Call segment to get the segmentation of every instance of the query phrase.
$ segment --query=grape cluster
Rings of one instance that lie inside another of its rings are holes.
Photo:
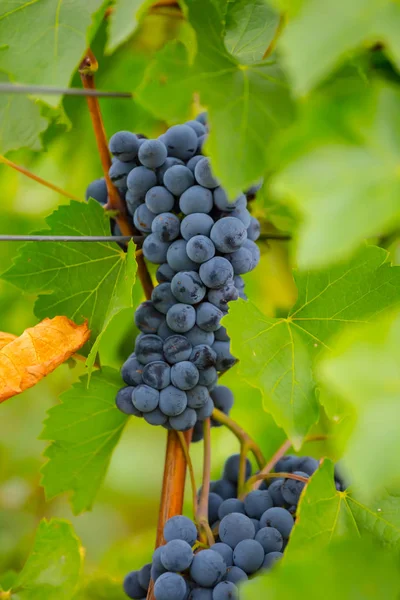
[[[218,600],[239,599],[240,583],[273,567],[282,557],[295,521],[298,501],[305,484],[304,482],[288,478],[273,479],[269,485],[264,481],[258,490],[250,491],[242,502],[237,497],[237,491],[240,458],[237,453],[228,458],[224,467],[222,478],[211,483],[209,496],[208,517],[216,542],[208,549],[198,548],[198,534],[195,524],[186,516],[175,516],[168,520],[164,528],[165,545],[157,548],[153,555],[152,561],[140,570],[129,573],[124,582],[124,590],[129,598],[138,600],[146,597],[148,587],[151,579],[155,582],[154,593],[156,600]],[[318,461],[313,458],[288,455],[281,459],[274,468],[276,472],[297,473],[308,479],[318,467]],[[344,489],[344,483],[336,471],[335,479],[338,489]],[[246,461],[246,480],[252,475],[251,463]]]
[[[233,366],[235,360],[230,351],[230,340],[220,320],[227,312],[229,302],[245,295],[242,275],[254,269],[261,256],[255,241],[259,237],[260,224],[248,211],[246,194],[241,194],[231,202],[213,173],[209,159],[201,154],[208,130],[203,113],[195,120],[172,127],[157,139],[145,139],[123,130],[112,136],[109,147],[114,159],[109,172],[111,180],[124,197],[135,227],[145,236],[142,248],[145,259],[158,265],[156,276],[158,284],[154,289],[150,300],[142,303],[135,312],[135,323],[141,333],[137,336],[134,351],[122,366],[122,376],[126,385],[117,395],[116,404],[121,411],[144,418],[148,423],[180,431],[194,429],[193,441],[202,439],[202,421],[211,416],[214,406],[229,414],[234,398],[227,388],[217,385],[218,375]],[[94,195],[99,182],[92,182],[86,194]],[[107,193],[103,191],[95,196],[104,203]],[[255,185],[245,193],[253,195],[260,186]]]

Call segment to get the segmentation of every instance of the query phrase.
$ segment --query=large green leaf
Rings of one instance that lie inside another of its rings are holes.
[[[400,4],[395,0],[341,0],[334,2],[324,2],[321,10],[321,0],[301,0],[295,3],[288,3],[284,0],[284,4],[295,13],[290,19],[282,36],[280,45],[297,92],[302,93],[306,92],[324,77],[347,56],[349,52],[365,44],[372,46],[377,42],[383,42],[393,60],[400,66],[400,42],[397,34],[400,26]]]
[[[89,388],[87,382],[87,377],[83,378],[70,389],[61,395],[61,403],[50,409],[40,438],[52,441],[44,453],[48,460],[42,469],[43,476],[42,481],[48,500],[63,492],[72,492],[71,503],[75,514],[91,509],[96,495],[103,480],[114,449],[119,439],[128,418],[115,407],[115,396],[123,384],[117,370],[107,367],[92,375]]]
[[[0,53],[0,70],[8,72],[12,79],[21,83],[67,87],[74,71],[90,42],[92,32],[90,27],[95,13],[105,4],[104,0],[87,0],[80,2],[73,0],[61,0],[57,3],[52,0],[17,0],[11,3],[3,2],[0,6],[0,38],[2,47]],[[46,96],[45,100],[48,104],[57,105],[59,101],[58,96]]]
[[[150,4],[150,2],[142,0],[117,0],[109,17],[108,37],[107,48],[108,52],[112,52],[132,35],[137,25],[137,20],[136,16],[139,8],[142,4]]]
[[[40,318],[64,315],[79,323],[87,319],[92,333],[89,346],[90,352],[87,363],[92,369],[101,336],[116,314],[123,309],[133,306],[132,288],[135,281],[136,263],[134,256],[134,245],[130,243],[128,252],[124,253],[116,244],[100,242],[94,243],[30,242],[22,247],[13,265],[2,277],[26,292],[40,293],[35,306],[35,314]],[[50,229],[40,232],[44,235],[110,235],[109,220],[101,206],[92,199],[89,203],[73,201],[67,206],[62,206],[46,219]]]
[[[331,338],[348,324],[368,322],[383,310],[400,303],[400,267],[391,267],[387,261],[388,255],[384,250],[371,246],[365,246],[349,263],[316,272],[312,271],[294,272],[298,290],[298,299],[286,318],[269,318],[250,302],[240,300],[232,304],[229,313],[223,321],[232,339],[233,353],[240,359],[239,373],[249,384],[261,390],[266,410],[272,414],[276,421],[286,432],[295,446],[299,448],[303,438],[318,418],[319,409],[315,394],[314,363],[322,350],[329,351],[332,347]]]
[[[363,504],[349,491],[341,492],[336,490],[334,479],[334,466],[331,460],[324,460],[322,465],[311,478],[302,495],[298,510],[296,523],[290,538],[290,542],[286,551],[288,559],[294,554],[308,551],[313,547],[321,549],[337,538],[349,535],[355,537],[367,534],[374,536],[382,545],[398,550],[400,546],[400,493],[399,488],[385,492],[371,504]]]
[[[230,53],[243,63],[253,63],[262,60],[263,56],[274,36],[279,22],[279,15],[263,0],[236,0],[227,3],[225,31],[225,45]]]
[[[35,150],[41,150],[40,135],[48,126],[46,119],[42,118],[40,112],[40,106],[23,95],[13,94],[6,94],[0,93],[0,153],[5,155],[8,151],[23,148],[29,148]],[[8,78],[4,74],[0,73],[0,82],[8,82]]]
[[[348,407],[353,414],[354,424],[343,461],[348,470],[350,479],[361,496],[369,499],[373,498],[387,486],[400,479],[400,470],[397,459],[400,451],[400,442],[398,432],[398,409],[400,398],[400,354],[398,343],[400,332],[400,316],[343,333],[337,344],[335,350],[320,366],[321,379],[327,387],[332,388],[348,403]],[[365,455],[369,455],[368,465],[365,460]],[[371,446],[375,452],[370,453]]]
[[[323,550],[315,548],[311,551],[303,550],[290,557],[284,557],[281,563],[270,572],[243,585],[241,589],[241,599],[246,600],[264,599],[273,600],[318,600],[322,597],[326,600],[376,600],[381,597],[387,600],[397,600],[400,592],[400,582],[396,558],[392,553],[383,551],[369,540],[349,538],[337,541]]]
[[[33,548],[21,572],[12,587],[11,598],[17,600],[69,600],[74,594],[79,578],[81,570],[82,556],[80,541],[76,536],[70,523],[60,519],[53,519],[49,521],[43,520],[38,527]]]
[[[304,216],[299,230],[298,261],[303,268],[315,268],[341,259],[355,250],[366,237],[373,236],[392,230],[400,221],[398,164],[400,159],[399,135],[400,131],[400,93],[394,88],[382,86],[368,86],[364,83],[354,84],[347,82],[327,88],[325,95],[319,94],[305,111],[302,121],[294,128],[292,137],[287,140],[283,158],[289,161],[276,176],[273,186],[275,193],[285,201],[290,201]]]

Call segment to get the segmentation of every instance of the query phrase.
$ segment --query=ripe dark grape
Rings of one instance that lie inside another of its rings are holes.
[[[227,581],[237,584],[241,583],[240,582],[248,580],[248,576],[247,575],[243,570],[236,566],[231,566],[227,571],[227,573],[224,579]]]
[[[142,247],[143,253],[146,259],[156,264],[160,264],[166,262],[169,244],[161,241],[158,236],[154,234],[150,234],[145,239]]]
[[[256,533],[255,540],[259,542],[263,548],[265,553],[276,552],[281,552],[283,545],[283,538],[281,534],[278,530],[273,527],[263,527]]]
[[[139,141],[136,135],[128,131],[119,131],[112,136],[109,141],[109,149],[112,154],[121,161],[128,162],[134,160],[137,156],[140,145]]]
[[[237,484],[239,475],[240,455],[235,453],[234,455],[230,456],[225,463],[223,473],[223,477],[232,483]],[[250,461],[246,458],[246,465],[245,478],[248,479],[252,473],[252,469]]]
[[[211,239],[214,243],[215,247],[221,252],[225,252],[229,253],[238,250],[244,243],[247,237],[247,232],[243,223],[235,217],[225,217],[216,222],[211,230],[210,235]]]
[[[287,478],[283,483],[281,488],[281,492],[284,499],[287,504],[292,505],[297,505],[302,491],[305,487],[305,483],[301,481]],[[308,476],[306,473],[299,471],[294,471],[293,474],[298,475],[304,477],[308,480]]]
[[[208,214],[212,209],[213,205],[213,193],[208,189],[200,185],[194,185],[188,188],[181,196],[179,202],[179,207],[183,214],[188,215],[195,213],[204,213]]]
[[[194,427],[197,421],[198,416],[195,410],[189,407],[187,407],[182,413],[177,416],[171,417],[169,419],[169,423],[174,430],[179,431],[186,431]]]
[[[262,570],[263,569],[267,570],[273,567],[275,563],[280,561],[283,556],[284,555],[280,552],[271,552],[267,554],[266,555],[262,566]]]
[[[135,352],[137,360],[143,365],[155,361],[163,359],[163,341],[158,335],[150,334],[146,334],[137,338],[135,346]]]
[[[233,554],[233,560],[235,565],[242,569],[248,574],[252,574],[259,570],[264,560],[265,553],[263,548],[259,542],[254,539],[246,539],[239,542],[235,547]]]
[[[193,552],[191,547],[185,540],[170,540],[162,549],[160,557],[162,565],[167,571],[178,572],[184,571],[189,568],[193,560]]]
[[[188,331],[185,335],[192,345],[195,346],[203,344],[210,346],[214,343],[214,332],[207,332],[195,325]]]
[[[135,388],[132,396],[132,400],[134,405],[136,409],[143,413],[150,412],[154,410],[158,407],[160,395],[158,391],[152,387],[142,384]]]
[[[193,128],[187,125],[176,125],[169,128],[165,135],[165,144],[168,150],[168,155],[179,158],[186,161],[190,159],[196,152],[198,142],[197,135]]]
[[[252,518],[260,519],[263,513],[268,509],[273,507],[273,502],[271,497],[268,491],[254,490],[247,495],[245,499],[244,504],[245,511],[248,516]]]
[[[260,527],[274,527],[280,532],[283,537],[287,539],[289,536],[294,524],[293,516],[285,509],[280,507],[274,507],[269,509],[264,513],[260,519]]]
[[[139,582],[138,575],[138,571],[133,571],[126,576],[124,580],[123,587],[125,592],[127,596],[133,600],[140,600],[146,597],[146,589],[142,588]]]
[[[239,590],[235,584],[231,582],[227,581],[223,581],[218,584],[214,589],[212,598],[215,600],[239,600]]]
[[[153,187],[157,184],[157,179],[155,173],[151,170],[143,166],[140,166],[135,168],[130,171],[126,181],[126,184],[129,190],[139,195],[144,199],[147,192]]]
[[[143,414],[133,405],[132,396],[133,392],[135,388],[133,386],[129,386],[121,389],[118,393],[116,397],[116,404],[120,411],[125,414],[132,415],[139,417]]]
[[[179,234],[180,230],[180,222],[177,216],[171,213],[161,213],[154,217],[151,224],[151,230],[154,235],[161,241],[165,243],[170,242],[177,238]]]
[[[159,408],[157,408],[150,412],[148,412],[143,414],[144,420],[151,425],[156,426],[164,425],[167,422],[168,418]]]
[[[186,216],[181,223],[181,235],[185,240],[189,240],[193,237],[199,235],[203,235],[208,237],[214,222],[210,215],[198,212]]]
[[[207,290],[197,272],[193,271],[181,271],[175,275],[171,282],[171,290],[176,299],[180,302],[188,304],[198,304],[204,297]]]
[[[236,498],[229,498],[224,500],[220,506],[218,510],[218,518],[221,520],[229,514],[234,512],[237,513],[245,514],[245,508],[244,503],[240,500]]]
[[[167,255],[167,260],[169,267],[177,272],[196,270],[199,266],[189,258],[187,254],[186,249],[187,242],[183,239],[179,239],[172,242],[168,250]]]
[[[154,589],[154,593],[156,600],[185,600],[187,593],[187,586],[183,577],[175,573],[167,572],[160,576],[155,583]]]
[[[176,300],[171,290],[171,284],[166,282],[159,285],[154,288],[152,294],[151,299],[155,308],[161,313],[166,314],[170,308],[176,304]]]
[[[166,360],[171,364],[179,363],[181,361],[187,361],[190,357],[192,350],[192,345],[187,338],[181,335],[176,334],[167,338],[163,344],[163,349],[164,355]]]
[[[135,163],[130,162],[126,163],[121,161],[117,159],[111,165],[109,172],[109,176],[114,185],[119,189],[127,187],[127,178],[130,172],[136,167]]]
[[[104,178],[103,178],[92,181],[89,185],[86,190],[85,197],[88,201],[90,197],[94,199],[101,204],[104,205],[108,202],[108,195],[107,186]]]
[[[212,547],[212,550],[219,553],[222,557],[227,567],[232,566],[233,564],[233,551],[231,547],[224,543],[220,542],[217,542],[219,543],[215,543]]]
[[[126,360],[121,369],[121,375],[124,381],[128,385],[133,386],[137,386],[143,382],[142,374],[143,370],[143,366],[137,359],[136,355],[134,353]]]
[[[194,184],[194,179],[192,171],[185,166],[181,165],[176,165],[171,167],[165,172],[163,180],[165,186],[170,192],[176,196],[180,196],[189,188]]]
[[[143,379],[144,383],[148,385],[157,390],[161,390],[165,388],[170,385],[171,379],[171,368],[166,362],[162,361],[155,361],[153,362],[147,363],[143,369]]]
[[[196,181],[202,186],[212,189],[216,188],[219,184],[218,181],[212,173],[211,166],[209,158],[204,158],[198,162],[195,167],[195,172],[194,170]]]
[[[159,214],[169,212],[174,206],[175,201],[173,196],[164,186],[156,185],[148,190],[145,196],[145,201],[146,205],[151,212],[155,214]]]
[[[210,396],[209,392],[206,386],[202,385],[197,385],[187,391],[187,400],[189,408],[198,409],[204,407],[209,400]],[[200,376],[200,372],[198,371],[198,372]]]
[[[190,546],[194,545],[197,539],[197,530],[193,522],[187,517],[179,515],[171,518],[165,524],[163,532],[164,537],[167,542],[178,539],[186,541]]]
[[[182,361],[173,365],[171,369],[171,383],[181,390],[187,391],[193,388],[197,385],[199,377],[199,371],[193,363],[189,361]]]
[[[152,230],[152,223],[155,217],[155,215],[149,210],[145,204],[141,204],[136,210],[134,214],[134,224],[136,228],[140,231],[144,233],[150,233]]]
[[[187,398],[186,393],[182,390],[180,390],[172,385],[168,386],[160,391],[159,402],[159,406],[163,413],[169,417],[173,417],[181,414],[185,409],[187,405]]]
[[[224,517],[221,521],[219,528],[219,534],[221,541],[227,544],[233,548],[235,548],[237,544],[243,540],[249,539],[253,539],[255,535],[255,529],[254,525],[246,515],[239,513],[231,513]]]
[[[202,264],[201,265],[199,271],[200,278],[207,287],[213,289],[222,288],[233,276],[233,268],[229,261],[226,258],[217,256]]]
[[[221,581],[226,572],[226,566],[222,557],[211,549],[209,550],[205,550],[195,555],[190,570],[191,578],[200,586],[208,588],[213,587]]]
[[[188,257],[196,263],[204,263],[208,261],[215,256],[215,247],[212,241],[207,237],[203,235],[197,235],[190,238],[186,246],[186,250]]]
[[[192,305],[184,304],[176,304],[168,310],[166,317],[167,324],[173,332],[182,333],[188,332],[194,325],[196,316],[195,310]]]
[[[145,140],[140,146],[138,153],[138,157],[141,164],[146,167],[153,169],[159,167],[164,163],[168,153],[165,145],[159,140]]]

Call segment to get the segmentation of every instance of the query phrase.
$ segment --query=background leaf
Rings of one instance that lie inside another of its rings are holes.
[[[13,585],[11,597],[17,600],[69,600],[73,595],[80,575],[82,556],[80,543],[74,532],[70,523],[60,519],[53,519],[49,521],[43,520],[38,527],[32,551],[22,571]]]
[[[115,243],[50,243],[30,242],[21,248],[20,253],[13,265],[2,277],[26,292],[40,293],[35,306],[35,313],[38,317],[64,315],[79,323],[87,319],[92,333],[89,345],[90,352],[87,363],[90,368],[93,366],[98,346],[102,335],[114,316],[123,309],[132,306],[132,289],[135,281],[136,263],[134,256],[134,247],[131,242],[126,254]],[[88,204],[72,201],[69,206],[62,206],[46,219],[50,227],[41,234],[66,235],[110,235],[109,220],[101,206],[92,199]]]
[[[117,0],[109,17],[108,37],[107,46],[107,50],[110,54],[119,46],[128,39],[135,29],[137,25],[137,21],[136,17],[139,7],[144,4],[143,0]],[[145,2],[145,4],[150,4],[149,2]]]
[[[117,370],[106,367],[101,371],[93,374],[88,388],[86,376],[60,397],[62,403],[50,409],[41,438],[52,441],[45,453],[48,462],[44,465],[42,482],[48,499],[67,491],[72,492],[71,503],[75,515],[92,507],[96,495],[105,475],[113,450],[117,443],[128,418],[115,407],[115,398],[117,391],[124,385]]]

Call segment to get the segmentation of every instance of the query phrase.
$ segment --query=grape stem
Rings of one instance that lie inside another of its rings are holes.
[[[197,493],[196,483],[195,478],[193,466],[190,455],[189,448],[184,435],[182,431],[178,431],[177,434],[184,454],[188,469],[191,482],[192,497],[193,505],[193,514],[196,515],[198,510]]]
[[[275,453],[265,466],[260,471],[259,475],[266,475],[270,473],[273,469],[276,464],[286,453],[290,448],[292,444],[290,440],[286,440]],[[263,479],[254,480],[254,484],[252,486],[253,489],[258,489],[262,483]],[[246,487],[251,486],[249,479]]]
[[[210,547],[214,544],[214,538],[208,522],[208,501],[210,490],[211,457],[211,427],[210,418],[204,419],[203,428],[204,437],[203,444],[203,466],[202,487],[197,510],[196,518],[200,531],[200,541],[204,543],[207,542]]]
[[[276,473],[272,473],[262,474],[260,473],[253,476],[246,482],[251,488],[251,482],[257,481],[261,481],[278,478],[291,479],[303,482],[304,483],[308,483],[309,479],[302,476],[291,473],[285,472],[280,472]]]
[[[108,195],[108,202],[105,208],[109,210],[117,211],[115,218],[120,229],[123,235],[132,235],[137,233],[129,221],[126,206],[118,191],[113,184],[109,176],[109,169],[111,165],[111,160],[108,148],[107,140],[98,98],[94,96],[87,96],[87,102],[103,171],[104,177],[106,182]],[[96,90],[95,84],[94,75],[98,68],[97,59],[89,48],[87,53],[80,65],[79,71],[84,89]],[[138,273],[146,298],[150,299],[153,287],[151,278],[145,263],[143,255],[137,255]]]
[[[0,162],[10,167],[31,179],[52,190],[70,199],[76,200],[80,201],[81,199],[60,188],[52,183],[47,181],[31,172],[23,167],[20,166],[5,157],[0,154]]]
[[[260,469],[264,467],[266,461],[261,450],[254,440],[250,437],[248,433],[243,429],[231,418],[218,409],[214,408],[212,415],[213,419],[224,425],[239,439],[241,447],[240,455],[238,487],[239,495],[242,493],[245,483],[245,479],[246,457],[249,451],[252,453]]]

